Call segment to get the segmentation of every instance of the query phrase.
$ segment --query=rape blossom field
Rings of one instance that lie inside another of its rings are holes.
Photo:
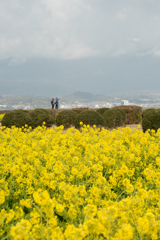
[[[136,129],[132,130],[128,127],[121,129],[109,131],[105,129],[100,129],[83,125],[81,131],[71,128],[63,132],[63,126],[48,129],[44,126],[32,130],[26,126],[21,129],[14,127],[5,129],[1,126],[0,135],[0,239],[27,240],[41,239],[44,240],[94,240],[102,239],[115,240],[152,240],[160,239],[160,130],[156,133],[153,131],[144,133]]]

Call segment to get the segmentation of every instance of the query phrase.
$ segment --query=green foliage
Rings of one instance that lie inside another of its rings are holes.
[[[2,120],[2,126],[10,127],[14,125],[15,126],[20,128],[26,124],[31,127],[34,128],[39,127],[37,126],[42,126],[43,122],[45,122],[47,127],[49,127],[53,124],[55,123],[55,119],[47,110],[43,109],[36,109],[32,111],[20,110],[14,110],[6,113],[3,119]]]
[[[56,117],[56,125],[58,126],[62,125],[66,128],[72,126],[70,125],[74,125],[75,120],[77,116],[77,115],[74,111],[70,110],[64,110],[60,112],[59,113]]]
[[[40,109],[36,109],[32,111],[30,111],[30,114],[33,120],[33,124],[32,127],[35,128],[39,126],[42,126],[44,121],[46,123],[44,124],[48,127],[51,127],[55,122],[55,117],[49,113],[46,109],[44,109],[38,108]]]
[[[109,108],[100,108],[96,110],[96,111],[102,115],[103,115],[105,111],[109,110]]]
[[[79,108],[74,108],[71,110],[78,114],[84,111],[86,111],[90,109],[86,107],[83,107]]]
[[[80,128],[80,122],[84,122],[82,123],[84,124],[92,126],[94,125],[99,126],[104,126],[104,120],[103,116],[99,113],[94,111],[84,111],[79,114],[78,115],[75,122],[75,126],[76,128]]]
[[[125,124],[126,118],[126,111],[125,113],[124,109],[117,109],[121,114],[122,125],[123,124]]]
[[[57,114],[63,110],[57,109],[46,109],[49,113],[55,117],[57,115],[59,115]]]
[[[126,115],[125,125],[126,124],[137,124],[141,122],[142,116],[142,108],[138,106],[118,106],[111,109],[123,109],[125,111]]]
[[[33,126],[33,121],[31,116],[29,112],[30,111],[20,110],[12,110],[14,111],[7,112],[3,118],[2,121],[2,126],[4,126],[10,128],[13,126],[17,126],[16,127],[20,128],[26,124],[29,126]]]
[[[149,108],[147,112],[147,109],[146,112],[144,112],[142,120],[142,124],[143,132],[146,132],[148,128],[149,129],[152,129],[156,131],[160,128],[160,111],[155,109],[150,111],[149,112]]]
[[[142,113],[142,118],[144,118],[146,114],[150,113],[151,114],[156,112],[156,109],[152,108],[148,108],[150,109],[145,109]]]
[[[105,111],[103,115],[105,122],[105,126],[109,128],[115,128],[121,126],[123,123],[123,117],[121,113],[118,109],[112,109]]]

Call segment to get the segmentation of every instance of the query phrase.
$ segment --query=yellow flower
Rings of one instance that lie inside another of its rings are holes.
[[[132,193],[134,190],[134,186],[132,184],[128,184],[126,187],[126,192],[128,193]]]
[[[115,239],[120,240],[129,240],[133,239],[133,230],[131,226],[132,225],[127,224],[123,224],[125,225],[122,225],[121,229],[119,229],[117,233],[115,235]]]
[[[79,160],[78,157],[74,157],[72,160],[73,163],[76,164],[77,164]]]
[[[128,178],[124,178],[123,181],[123,185],[126,186],[130,184],[130,180]]]
[[[33,194],[34,190],[33,186],[32,188],[31,186],[27,191],[28,194]]]
[[[77,212],[74,205],[71,205],[68,211],[68,214],[71,219],[75,219],[77,216]]]
[[[0,122],[2,120],[5,114],[0,114]]]
[[[38,224],[37,224],[33,226],[32,230],[32,234],[35,239],[41,239],[41,236],[42,238],[44,234],[43,231],[43,227]]]
[[[51,182],[50,180],[49,186],[53,191],[56,187],[56,184],[54,180],[52,180]]]
[[[73,167],[71,171],[72,176],[73,175],[77,175],[78,173],[78,172],[77,168]]]
[[[139,217],[138,220],[138,229],[139,233],[143,234],[147,234],[149,231],[149,220],[147,218]]]
[[[64,206],[61,204],[57,204],[56,207],[57,212],[61,214],[62,214],[64,210]]]
[[[85,216],[87,217],[85,218],[92,218],[96,215],[97,211],[97,206],[92,204],[88,204],[88,205],[84,207],[84,211],[83,211]]]
[[[21,201],[20,199],[20,203],[21,205],[26,207],[27,208],[32,208],[32,203],[31,199],[25,199],[27,200],[22,199]]]
[[[11,209],[7,215],[6,222],[6,224],[10,222],[10,220],[11,222],[14,217],[15,216],[15,212]]]
[[[55,217],[51,217],[53,218],[50,218],[48,222],[50,227],[56,227],[57,225],[57,218]]]
[[[109,218],[114,219],[118,216],[118,211],[117,207],[113,206],[109,206],[107,210],[107,214],[109,215]]]
[[[3,204],[5,201],[5,191],[1,189],[0,190],[0,204]]]
[[[29,221],[25,219],[22,219],[21,221],[11,228],[11,236],[14,237],[12,238],[16,240],[21,239],[28,240],[30,239],[29,234],[28,234],[31,228],[31,225]]]
[[[46,205],[50,198],[49,194],[46,190],[44,191],[40,190],[42,189],[38,189],[38,191],[33,193],[33,195],[35,202],[42,206],[45,205]]]

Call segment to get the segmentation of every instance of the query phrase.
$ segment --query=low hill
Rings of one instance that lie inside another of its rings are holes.
[[[61,98],[61,101],[68,102],[75,102],[80,101],[78,102],[85,103],[95,101],[105,101],[109,102],[112,101],[113,103],[114,99],[114,98],[109,96],[105,96],[100,94],[96,95],[90,93],[84,92],[76,92],[72,94]]]

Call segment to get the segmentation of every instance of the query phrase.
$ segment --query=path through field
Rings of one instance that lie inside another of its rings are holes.
[[[141,124],[134,124],[130,125],[126,125],[126,127],[130,127],[131,129],[135,129],[133,128],[138,129],[137,126],[140,126],[140,129],[138,130],[142,130],[142,128]]]

